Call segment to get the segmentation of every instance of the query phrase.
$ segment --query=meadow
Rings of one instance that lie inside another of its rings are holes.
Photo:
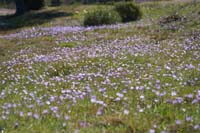
[[[173,133],[200,133],[200,2],[194,3],[189,0],[181,1],[173,0],[171,1],[150,2],[138,3],[144,16],[139,20],[134,22],[112,25],[84,27],[83,22],[84,14],[100,6],[106,8],[112,8],[112,5],[73,5],[57,7],[47,7],[40,11],[32,11],[21,16],[13,17],[10,15],[0,15],[0,36],[0,132],[19,133],[33,132],[50,133],[58,133],[62,132],[71,133]]]

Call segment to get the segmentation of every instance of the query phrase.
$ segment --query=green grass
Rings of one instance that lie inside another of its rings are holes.
[[[200,3],[193,5],[190,3],[184,3],[168,1],[153,3],[149,2],[140,4],[143,12],[143,18],[139,21],[130,23],[126,26],[112,29],[97,29],[59,35],[55,36],[41,36],[33,38],[23,39],[18,38],[0,39],[0,106],[0,131],[25,133],[26,132],[73,132],[78,131],[82,133],[105,132],[110,133],[114,132],[121,133],[125,132],[148,133],[152,128],[156,132],[166,131],[170,132],[185,133],[189,132],[198,133],[200,129],[194,129],[195,125],[200,125],[200,117],[199,102],[192,105],[192,101],[197,98],[200,84],[199,59],[199,32],[199,21]],[[32,25],[38,27],[82,25],[84,10],[93,10],[97,5],[84,6],[80,5],[73,7],[65,7],[49,8],[39,11],[44,13],[50,11],[64,12],[71,13],[73,16],[63,16],[52,18],[41,23],[34,23],[39,20],[34,18],[33,22],[27,21],[25,25],[21,25],[20,29],[14,29],[2,32],[11,33],[25,29],[30,29]],[[172,15],[176,12],[180,16],[184,16],[186,19],[179,21],[173,21],[163,25],[159,22],[164,18]],[[8,21],[14,20],[14,25],[18,25],[25,19],[17,18],[12,18]],[[182,103],[172,104],[176,99],[182,97]],[[25,14],[22,18],[27,18],[39,12]],[[91,98],[96,95],[96,100],[101,103],[92,103]],[[188,98],[184,96],[192,93],[193,98]],[[188,116],[192,117],[192,121],[185,121]],[[34,118],[33,114],[39,114],[39,118]],[[48,110],[48,114],[42,114],[44,110]],[[181,120],[181,124],[176,124],[176,120]],[[163,96],[158,96],[159,93],[163,93]],[[97,114],[100,109],[102,114]],[[2,116],[7,116],[4,121]],[[7,107],[10,103],[13,107]],[[102,100],[106,105],[101,104]],[[16,108],[12,105],[16,103]],[[32,115],[28,116],[31,111]]]

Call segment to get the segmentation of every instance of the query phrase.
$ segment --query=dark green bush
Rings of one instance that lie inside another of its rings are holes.
[[[84,21],[84,25],[86,26],[90,26],[101,25],[114,24],[121,21],[121,19],[119,15],[116,11],[104,9],[98,9],[92,12],[87,13],[85,16]]]
[[[135,21],[136,20],[141,18],[142,14],[139,7],[134,4],[135,3],[127,2],[129,3],[125,2],[121,2],[123,3],[119,3],[115,5],[115,9],[119,14],[121,17],[123,22]]]
[[[26,10],[37,10],[41,9],[44,5],[45,4],[45,0],[25,0],[24,3],[25,1],[25,6],[26,4],[28,9]]]

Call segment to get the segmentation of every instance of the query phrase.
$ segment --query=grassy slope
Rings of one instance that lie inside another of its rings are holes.
[[[153,129],[159,132],[163,131],[176,132],[199,132],[199,130],[194,130],[195,125],[200,124],[199,113],[199,103],[191,104],[198,94],[200,75],[198,68],[200,63],[199,58],[199,20],[200,4],[194,5],[185,4],[185,3],[160,2],[140,4],[144,13],[144,18],[140,21],[131,23],[128,27],[123,27],[119,29],[100,29],[78,33],[65,34],[65,38],[77,37],[73,42],[62,42],[58,45],[56,41],[59,37],[53,37],[49,36],[23,40],[21,39],[13,39],[9,40],[1,39],[0,44],[0,60],[7,60],[13,58],[14,66],[12,62],[1,66],[0,82],[6,80],[5,84],[0,84],[0,90],[5,93],[5,98],[1,92],[0,105],[6,108],[0,108],[0,116],[7,116],[6,120],[0,120],[0,128],[8,132],[25,132],[29,131],[34,132],[73,132],[78,129],[81,132],[148,132]],[[81,13],[73,16],[57,18],[48,23],[44,23],[39,26],[66,25],[72,25],[66,20],[73,18],[79,25],[83,14]],[[61,60],[48,62],[30,61],[23,63],[25,59],[34,57],[38,54],[51,55],[55,56],[58,55],[62,56]],[[181,16],[185,16],[186,20],[167,23],[162,27],[159,23],[160,18],[174,14],[176,12]],[[76,102],[70,99],[59,100],[60,95],[66,97],[67,93],[62,91],[67,89],[75,91],[68,94],[75,97]],[[91,103],[91,96],[96,96],[97,100],[103,101],[107,106]],[[94,7],[77,7],[74,9],[67,8],[68,12],[72,12]],[[39,118],[32,116],[27,116],[28,112],[35,114],[39,114]],[[94,74],[97,76],[79,76],[80,73],[90,74]],[[170,102],[176,102],[178,98],[182,98],[182,103],[173,104]],[[22,104],[16,107],[6,107],[10,104]],[[96,57],[88,56],[87,53],[92,53],[94,50]],[[119,102],[114,99],[120,97],[120,93],[124,95]],[[58,111],[51,111],[50,107],[54,107],[58,107]],[[24,52],[14,55],[12,54],[22,49]],[[50,112],[45,115],[41,113],[46,109]],[[185,98],[187,94],[192,94],[193,98]],[[195,68],[185,67],[191,63]],[[189,116],[193,119],[190,121],[184,120]],[[103,110],[101,115],[97,115],[98,110]],[[187,39],[196,38],[195,40],[187,42]],[[64,47],[74,47],[68,51]],[[176,120],[181,120],[181,124],[176,124]],[[82,100],[79,91],[82,95],[86,94]],[[61,81],[54,80],[57,76]],[[63,6],[59,10],[66,10]],[[158,96],[160,93],[166,94],[162,96]],[[69,120],[66,120],[65,116],[69,116]],[[27,105],[32,105],[35,107],[31,108]],[[53,95],[55,100],[50,100]],[[91,87],[91,93],[87,90]],[[189,50],[186,50],[187,45],[189,46]],[[47,101],[52,102],[49,106]],[[53,50],[58,47],[62,49]],[[127,50],[133,50],[133,53]],[[106,87],[106,91],[102,90]],[[98,92],[101,88],[102,92]],[[87,39],[82,40],[83,37]],[[167,65],[170,69],[166,68]]]

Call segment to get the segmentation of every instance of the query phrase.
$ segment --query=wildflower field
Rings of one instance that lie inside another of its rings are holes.
[[[96,8],[96,5],[80,5],[49,8],[43,9],[44,11],[53,10],[69,12],[74,15],[62,16],[36,25],[27,23],[35,22],[40,20],[27,20],[29,13],[23,16],[26,20],[21,19],[28,25],[9,31],[0,31],[0,132],[19,133],[35,132],[54,133],[59,133],[63,132],[70,133],[152,133],[200,133],[200,2],[194,3],[189,0],[183,2],[177,1],[147,2],[139,4],[143,13],[143,17],[138,21],[122,24],[87,27],[83,27],[82,24],[84,13]],[[111,5],[103,5],[107,8],[111,8]]]

